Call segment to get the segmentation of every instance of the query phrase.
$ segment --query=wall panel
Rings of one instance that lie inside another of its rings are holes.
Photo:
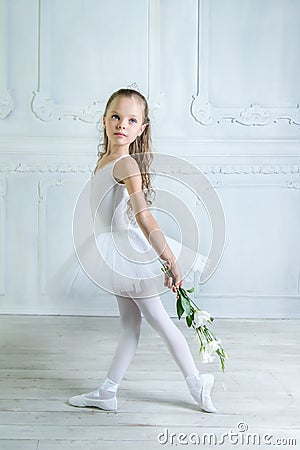
[[[300,312],[299,208],[300,174],[299,128],[300,124],[300,96],[298,78],[300,60],[298,51],[300,6],[297,0],[146,0],[130,2],[130,7],[120,0],[113,2],[73,0],[0,0],[0,67],[0,313],[74,314],[119,314],[114,298],[106,294],[71,299],[48,293],[47,282],[51,274],[73,250],[70,225],[75,198],[81,187],[89,177],[96,162],[101,118],[106,100],[112,91],[136,83],[149,102],[154,151],[186,158],[209,177],[224,206],[227,228],[225,249],[219,265],[210,279],[202,286],[196,282],[197,303],[218,317],[298,317]],[[191,203],[199,222],[203,238],[203,249],[208,253],[211,240],[210,223],[199,201],[192,199]],[[169,313],[176,316],[174,296],[169,291],[162,299]],[[192,169],[185,179],[196,176]],[[175,189],[180,196],[180,185]],[[161,227],[167,226],[162,218]]]

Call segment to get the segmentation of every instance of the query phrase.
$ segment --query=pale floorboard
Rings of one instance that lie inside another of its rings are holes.
[[[0,450],[107,450],[117,448],[126,450],[191,447],[195,448],[196,444],[183,445],[178,440],[179,433],[196,433],[200,436],[204,433],[213,433],[220,438],[222,433],[237,432],[237,425],[241,422],[248,424],[248,433],[258,433],[262,440],[264,432],[273,435],[272,446],[275,438],[296,439],[296,445],[284,445],[284,448],[300,448],[299,374],[300,370],[299,346],[300,330],[300,320],[244,320],[216,319],[214,326],[217,335],[221,337],[230,356],[225,373],[221,372],[218,361],[207,365],[197,364],[201,371],[214,373],[216,382],[213,392],[214,402],[221,412],[217,414],[208,414],[200,411],[188,392],[182,376],[160,337],[144,321],[138,350],[121,384],[118,395],[119,412],[107,412],[92,408],[73,408],[66,402],[70,396],[96,389],[104,379],[117,343],[119,332],[119,319],[114,317],[96,317],[1,315],[0,320]],[[186,337],[196,361],[198,349],[192,330],[187,328],[184,321],[173,319]],[[270,445],[252,445],[232,444],[227,441],[221,448],[261,448],[270,448]],[[166,431],[176,434],[171,445],[170,435],[167,444],[158,443],[157,435]],[[205,444],[206,449],[217,446]],[[239,432],[239,439],[246,434]]]

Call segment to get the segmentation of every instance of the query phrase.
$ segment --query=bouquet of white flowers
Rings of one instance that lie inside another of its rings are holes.
[[[212,323],[214,319],[209,312],[201,310],[198,307],[187,294],[193,292],[194,288],[186,290],[183,287],[179,286],[176,293],[177,300],[176,305],[178,318],[181,319],[184,312],[186,315],[186,322],[188,327],[193,327],[196,332],[200,342],[200,348],[199,352],[201,361],[204,363],[212,362],[216,356],[211,355],[215,352],[219,356],[221,364],[222,372],[225,368],[225,360],[228,356],[221,344],[221,340],[216,338],[212,331],[208,328],[208,324]],[[161,269],[167,277],[173,277],[172,273],[164,263]]]

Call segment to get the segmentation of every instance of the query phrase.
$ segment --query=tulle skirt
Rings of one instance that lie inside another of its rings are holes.
[[[142,297],[149,297],[166,292],[168,288],[164,286],[164,275],[162,269],[163,260],[159,258],[139,227],[131,227],[130,229],[111,232],[105,232],[92,236],[61,265],[50,279],[48,285],[48,291],[66,296],[86,298],[91,295],[103,294],[105,291],[115,295],[128,296],[137,298]],[[167,242],[178,262],[183,275],[184,287],[189,288],[194,285],[194,272],[201,273],[207,261],[206,257],[165,234]]]

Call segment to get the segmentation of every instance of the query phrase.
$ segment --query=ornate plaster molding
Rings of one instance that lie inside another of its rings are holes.
[[[274,108],[265,108],[256,103],[252,104],[248,107],[240,111],[237,111],[230,108],[226,109],[220,109],[216,108],[210,103],[208,101],[204,102],[199,93],[198,95],[192,96],[193,100],[191,106],[191,113],[196,121],[203,125],[210,125],[219,124],[225,120],[230,120],[231,123],[236,123],[247,126],[263,126],[278,122],[278,120],[287,120],[289,124],[300,125],[300,112],[299,105],[296,105],[295,108],[290,108],[285,110],[281,109],[281,110]]]
[[[300,105],[296,104],[292,107],[287,108],[277,107],[267,107],[255,102],[239,108],[218,108],[210,102],[209,91],[209,81],[210,77],[209,68],[210,67],[209,60],[210,56],[209,39],[210,12],[211,4],[209,0],[198,0],[198,33],[197,76],[197,94],[193,95],[190,110],[192,117],[199,123],[204,126],[219,124],[222,122],[227,121],[245,126],[265,126],[278,123],[278,121],[285,120],[290,124],[300,126]]]
[[[66,184],[75,183],[77,180],[69,178],[67,180],[60,177],[46,177],[39,180],[38,185],[38,258],[39,262],[38,267],[38,289],[39,295],[44,295],[48,293],[45,290],[46,270],[46,266],[45,262],[46,258],[46,250],[47,228],[48,230],[46,209],[47,203],[47,196],[50,188],[55,187],[64,187]]]
[[[56,163],[39,162],[35,163],[27,162],[2,162],[0,168],[0,172],[4,172],[27,173],[31,172],[38,173],[38,172],[45,173],[87,173],[89,170],[89,168],[79,164],[72,164],[60,162]],[[92,168],[90,170],[92,173]]]
[[[31,109],[35,116],[39,119],[45,122],[49,122],[54,121],[61,120],[68,117],[74,120],[79,120],[86,123],[96,123],[100,120],[105,106],[103,102],[95,101],[89,105],[80,109],[76,112],[68,111],[69,108],[62,109],[62,107],[54,102],[50,97],[46,97],[39,91],[35,91],[33,95],[31,103]]]
[[[47,83],[41,76],[41,73],[46,74],[47,79],[47,57],[41,49],[47,48],[47,31],[45,25],[48,14],[47,8],[51,3],[38,0],[39,11],[38,30],[39,41],[38,50],[38,78],[37,89],[33,91],[31,103],[31,110],[36,118],[44,122],[50,122],[68,119],[78,120],[84,123],[98,124],[103,114],[106,102],[102,100],[96,100],[89,104],[84,106],[76,106],[57,104],[51,96],[51,87],[46,89]],[[157,65],[159,50],[159,12],[160,0],[148,0],[148,49],[148,93],[149,113],[151,120],[155,119],[157,113],[161,106],[162,94],[159,90],[159,72]]]
[[[5,177],[0,177],[0,270],[0,294],[1,296],[6,294],[5,287],[5,282],[6,256],[5,252],[6,244],[5,246],[6,238],[6,225],[7,221],[6,212],[6,201],[7,203],[6,195],[7,191],[6,186],[6,181]]]
[[[8,24],[7,15],[7,0],[0,0],[0,120],[7,118],[13,110],[13,101],[11,96],[7,88],[7,60],[8,62],[7,53],[7,22]]]
[[[66,181],[60,178],[53,179],[45,178],[46,179],[41,179],[38,183],[38,194],[39,202],[44,202],[45,198],[50,187],[57,186],[64,186]]]
[[[1,120],[4,119],[9,116],[13,109],[13,101],[11,96],[9,92],[6,90],[0,94],[0,118]]]
[[[294,164],[199,164],[198,166],[204,174],[241,175],[250,175],[254,174],[267,175],[283,175],[300,174],[300,163]],[[16,173],[27,173],[31,172],[38,173],[87,173],[91,174],[94,168],[94,164],[72,164],[64,162],[35,162],[2,162],[0,168],[0,172],[7,173],[13,172]],[[183,173],[179,167],[178,170],[167,171],[172,174]],[[193,174],[192,171],[186,174]]]

